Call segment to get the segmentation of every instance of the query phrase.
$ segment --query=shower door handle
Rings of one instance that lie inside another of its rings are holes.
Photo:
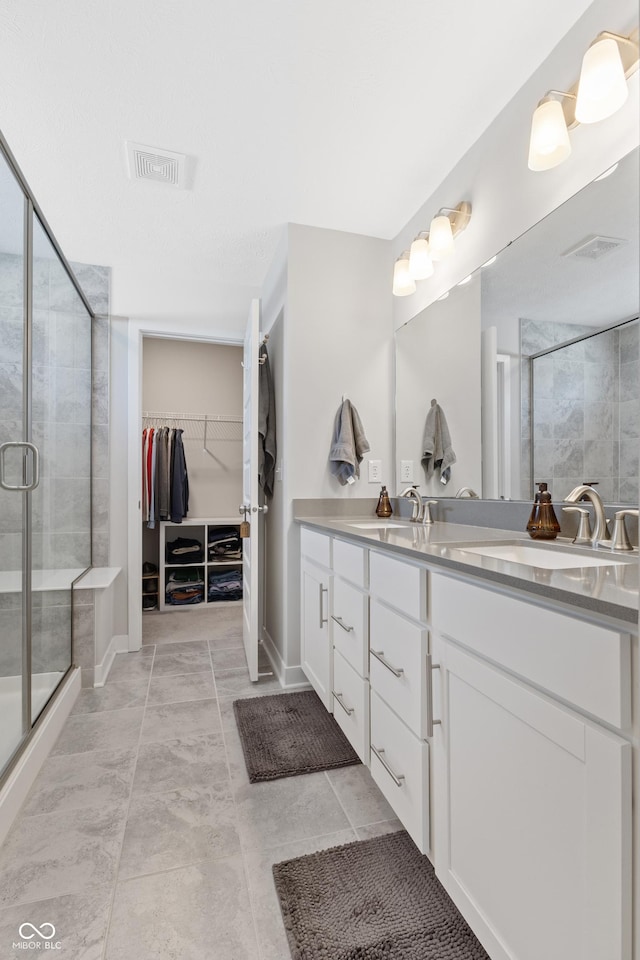
[[[40,461],[39,450],[33,443],[24,441],[9,441],[4,443],[0,444],[0,487],[5,490],[17,492],[22,492],[34,490],[38,486],[40,479]],[[5,453],[8,448],[23,448],[31,452],[33,456],[33,470],[31,482],[16,485],[7,483],[4,478],[5,476]]]

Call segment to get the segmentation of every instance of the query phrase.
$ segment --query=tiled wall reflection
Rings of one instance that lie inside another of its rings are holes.
[[[534,409],[529,409],[530,362],[524,358],[548,347],[591,331],[583,326],[522,320],[521,325],[522,387],[522,439],[523,496],[530,496],[530,490],[526,478],[531,476],[529,461],[529,435],[533,422],[533,479],[548,481],[555,500],[563,499],[572,488],[583,481],[595,481],[604,502],[638,504],[638,483],[640,440],[640,331],[637,322],[584,339],[534,361]]]

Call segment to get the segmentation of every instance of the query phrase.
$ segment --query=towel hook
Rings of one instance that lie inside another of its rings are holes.
[[[431,401],[431,406],[433,406],[437,405],[437,401],[436,398],[432,398]]]

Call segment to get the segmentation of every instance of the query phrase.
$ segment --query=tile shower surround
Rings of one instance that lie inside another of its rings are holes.
[[[640,330],[637,323],[575,344],[535,361],[535,407],[536,437],[534,455],[536,480],[548,480],[555,502],[561,500],[572,488],[586,479],[599,480],[598,490],[605,502],[637,503],[640,438]],[[526,358],[553,345],[593,331],[591,326],[520,320],[521,357]],[[521,497],[526,500],[530,494],[527,479],[530,475],[530,410],[529,406],[530,366],[528,359],[523,359],[521,366],[522,406]]]
[[[89,472],[88,456],[74,444],[74,431],[87,412],[76,400],[75,390],[81,391],[91,370],[88,361],[74,354],[73,324],[79,303],[61,266],[56,261],[34,258],[34,378],[39,379],[39,390],[49,384],[48,399],[70,424],[57,423],[55,439],[60,461],[70,466],[70,476],[59,480],[42,476],[42,496],[51,496],[59,506],[53,519],[54,531],[46,536],[34,535],[33,545],[35,563],[46,565],[50,556],[57,566],[84,566],[88,528],[78,524],[78,505],[74,500],[74,476],[84,488]],[[96,566],[107,565],[109,552],[108,445],[109,421],[109,268],[84,264],[70,264],[97,317],[93,326],[92,439],[93,475],[93,561]],[[0,440],[10,439],[21,433],[21,423],[15,418],[21,409],[21,395],[16,385],[22,379],[22,258],[0,252]],[[59,591],[34,596],[33,664],[34,672],[67,668],[69,592]],[[21,509],[17,496],[13,509],[5,510],[0,518],[0,569],[15,569],[16,558],[21,556]],[[93,641],[93,591],[86,591],[75,598],[76,659],[88,667]],[[0,594],[0,636],[20,636],[21,613],[18,594]],[[0,648],[0,676],[17,676],[22,670],[21,647]],[[44,409],[34,409],[33,440],[43,448],[53,439]],[[49,376],[57,350],[65,350],[72,362],[53,385]],[[42,499],[34,498],[34,517],[37,522]],[[85,672],[83,683],[93,683],[93,672]]]
[[[10,949],[21,922],[53,922],[63,946],[59,956],[77,960],[157,960],[161,957],[194,960],[280,960],[290,956],[270,869],[274,862],[401,828],[363,765],[249,785],[231,703],[238,697],[282,694],[278,681],[265,676],[255,685],[249,681],[242,643],[242,617],[238,607],[189,613],[150,614],[143,618],[144,646],[139,653],[118,655],[105,687],[82,691],[0,854],[0,957],[15,960],[24,954]]]

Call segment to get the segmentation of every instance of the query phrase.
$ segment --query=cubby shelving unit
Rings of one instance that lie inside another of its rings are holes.
[[[242,559],[220,560],[210,560],[208,552],[209,540],[209,531],[214,528],[231,527],[240,530],[240,520],[236,518],[226,518],[203,518],[185,519],[179,524],[164,521],[160,521],[160,539],[159,608],[161,612],[186,610],[240,605],[242,600],[221,601],[221,600],[210,601],[208,597],[209,575],[212,570],[239,570],[242,578]],[[166,603],[166,588],[172,571],[199,571],[204,584],[204,595],[202,601],[177,605]],[[179,537],[197,540],[202,544],[202,560],[191,563],[177,563],[167,560],[167,545]]]

